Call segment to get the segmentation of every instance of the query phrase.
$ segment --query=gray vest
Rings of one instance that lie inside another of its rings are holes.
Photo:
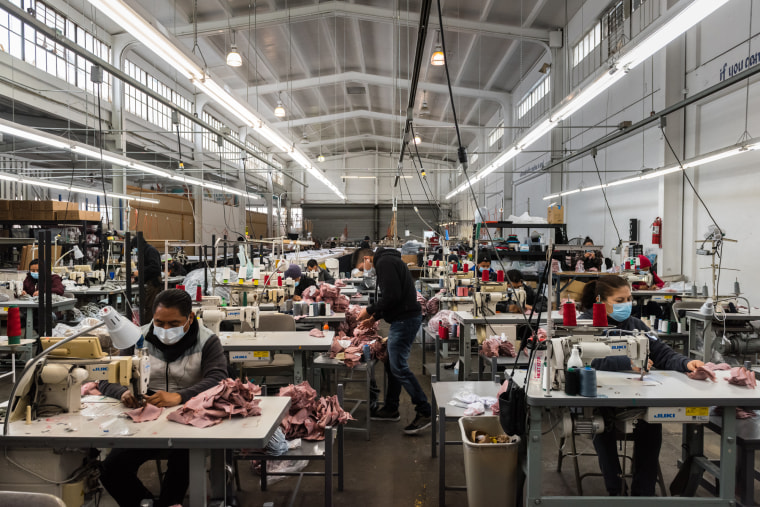
[[[202,351],[205,344],[214,334],[210,329],[199,325],[198,338],[194,346],[186,350],[183,355],[168,364],[163,353],[146,339],[145,343],[150,357],[150,375],[149,390],[173,392],[194,386],[203,379],[202,364]],[[143,335],[147,335],[151,324],[141,327]]]

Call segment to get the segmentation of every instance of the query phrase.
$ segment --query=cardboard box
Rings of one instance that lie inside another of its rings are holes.
[[[30,262],[35,259],[39,258],[39,254],[38,245],[24,245],[22,249],[20,262],[18,268],[19,271],[26,271]],[[51,246],[51,253],[52,261],[55,262],[62,254],[62,248],[59,244],[55,246]]]
[[[13,201],[5,200],[0,200],[0,211],[9,211],[11,208],[11,202]]]
[[[78,210],[78,203],[69,202],[63,201],[59,201],[45,200],[43,201],[34,201],[32,207],[33,211],[47,211],[72,210]]]
[[[409,254],[405,255],[402,255],[402,260],[405,264],[409,265],[410,264],[414,266],[417,266],[417,255],[415,254]]]
[[[554,204],[548,207],[547,220],[549,224],[560,224],[564,223],[564,208],[558,204]]]
[[[48,221],[52,221],[56,220],[56,216],[54,211],[50,210],[32,210],[29,214],[27,220]]]
[[[574,280],[560,293],[560,299],[573,299],[576,303],[581,301],[582,294],[584,287],[585,289],[586,282]]]
[[[59,210],[54,212],[56,220],[60,220],[77,221],[75,220],[100,221],[101,219],[101,213],[96,211],[68,210]]]

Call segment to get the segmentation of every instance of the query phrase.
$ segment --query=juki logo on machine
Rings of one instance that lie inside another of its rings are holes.
[[[654,415],[655,420],[656,419],[674,419],[676,418],[676,414],[672,413],[659,413]]]

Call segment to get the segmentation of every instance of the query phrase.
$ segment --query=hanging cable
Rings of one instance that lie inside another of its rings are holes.
[[[613,225],[618,239],[618,245],[622,245],[622,240],[617,226],[609,203],[607,198],[607,194],[596,159],[597,151],[595,148],[592,152],[592,157],[603,195],[606,206]]]

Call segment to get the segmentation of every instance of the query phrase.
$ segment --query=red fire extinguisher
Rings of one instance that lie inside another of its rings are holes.
[[[662,248],[662,219],[658,216],[652,224],[652,243],[658,247]]]

